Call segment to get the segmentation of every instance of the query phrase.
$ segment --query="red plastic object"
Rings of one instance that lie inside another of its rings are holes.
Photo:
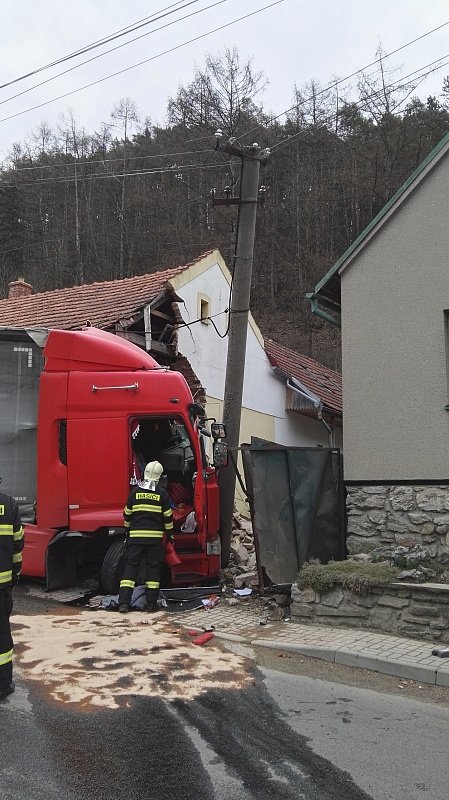
[[[203,645],[213,638],[214,638],[214,633],[212,632],[206,632],[202,634],[201,634],[192,640],[192,643],[196,645]]]
[[[171,541],[167,541],[165,549],[165,560],[167,565],[171,567],[177,566],[177,565],[181,564],[181,560],[176,552],[174,545]]]

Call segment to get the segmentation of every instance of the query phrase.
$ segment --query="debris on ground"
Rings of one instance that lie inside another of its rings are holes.
[[[222,600],[229,606],[236,606],[244,603],[250,605],[252,609],[259,612],[261,616],[260,624],[265,624],[266,620],[274,621],[289,618],[289,609],[291,601],[290,587],[286,588],[284,592],[278,590],[275,594],[263,595],[260,588],[253,529],[251,521],[235,511],[234,513],[229,565],[221,571],[220,576],[222,588]]]
[[[213,594],[206,598],[203,598],[201,602],[205,609],[208,610],[212,609],[213,607],[219,603],[220,598],[215,594]]]
[[[209,641],[214,638],[214,634],[212,631],[208,631],[201,634],[192,639],[192,644],[196,645],[201,646],[205,644]]]
[[[257,585],[258,583],[256,568],[256,557],[252,524],[250,520],[235,512],[233,516],[231,548],[230,549],[230,560],[229,564],[223,571],[223,579],[225,583],[234,584],[236,578],[243,574],[250,575]]]
[[[291,599],[289,590],[283,593],[278,590],[282,587],[273,587],[272,594],[264,593],[260,589],[253,530],[251,521],[235,511],[233,518],[232,544],[228,566],[220,571],[219,581],[214,586],[202,587],[177,587],[169,589],[162,588],[159,597],[159,607],[169,614],[202,609],[212,613],[218,602],[233,607],[245,604],[253,611],[261,615],[261,624],[265,624],[264,620],[274,621],[288,618]],[[98,580],[85,580],[82,585],[69,590],[60,590],[48,593],[42,583],[36,584],[32,582],[26,587],[29,592],[49,599],[53,599],[68,605],[82,606],[95,611],[118,609],[118,595],[101,595]],[[143,610],[145,606],[144,587],[135,587],[136,598],[133,595],[132,610]]]
[[[445,647],[447,648],[437,648],[432,650],[432,655],[443,658],[449,658],[449,648]]]

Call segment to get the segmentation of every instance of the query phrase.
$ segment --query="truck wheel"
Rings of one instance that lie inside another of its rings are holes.
[[[125,555],[126,541],[120,538],[113,541],[106,553],[103,562],[101,572],[101,583],[104,591],[108,594],[117,594],[119,590],[119,585],[124,565]]]

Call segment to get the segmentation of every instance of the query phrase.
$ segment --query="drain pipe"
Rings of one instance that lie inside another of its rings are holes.
[[[322,412],[322,404],[320,409],[319,409],[317,414],[318,420],[322,422],[326,428],[328,432],[329,440],[329,447],[332,448],[334,447],[334,432],[333,430],[328,424],[324,418]]]

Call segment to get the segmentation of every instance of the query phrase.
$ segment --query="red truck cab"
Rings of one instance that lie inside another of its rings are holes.
[[[170,580],[173,585],[190,584],[216,578],[220,569],[219,496],[216,468],[207,463],[203,439],[204,411],[194,402],[187,383],[181,374],[160,366],[148,353],[120,337],[92,328],[79,331],[51,330],[44,351],[44,369],[40,377],[37,446],[37,494],[35,523],[26,525],[23,574],[45,578],[49,588],[73,584],[79,570],[89,563],[97,564],[105,591],[114,592],[118,586],[120,561],[123,554],[123,511],[131,486],[141,476],[145,463],[156,458],[163,464],[166,484],[174,505],[175,545],[182,562],[171,569]]]

